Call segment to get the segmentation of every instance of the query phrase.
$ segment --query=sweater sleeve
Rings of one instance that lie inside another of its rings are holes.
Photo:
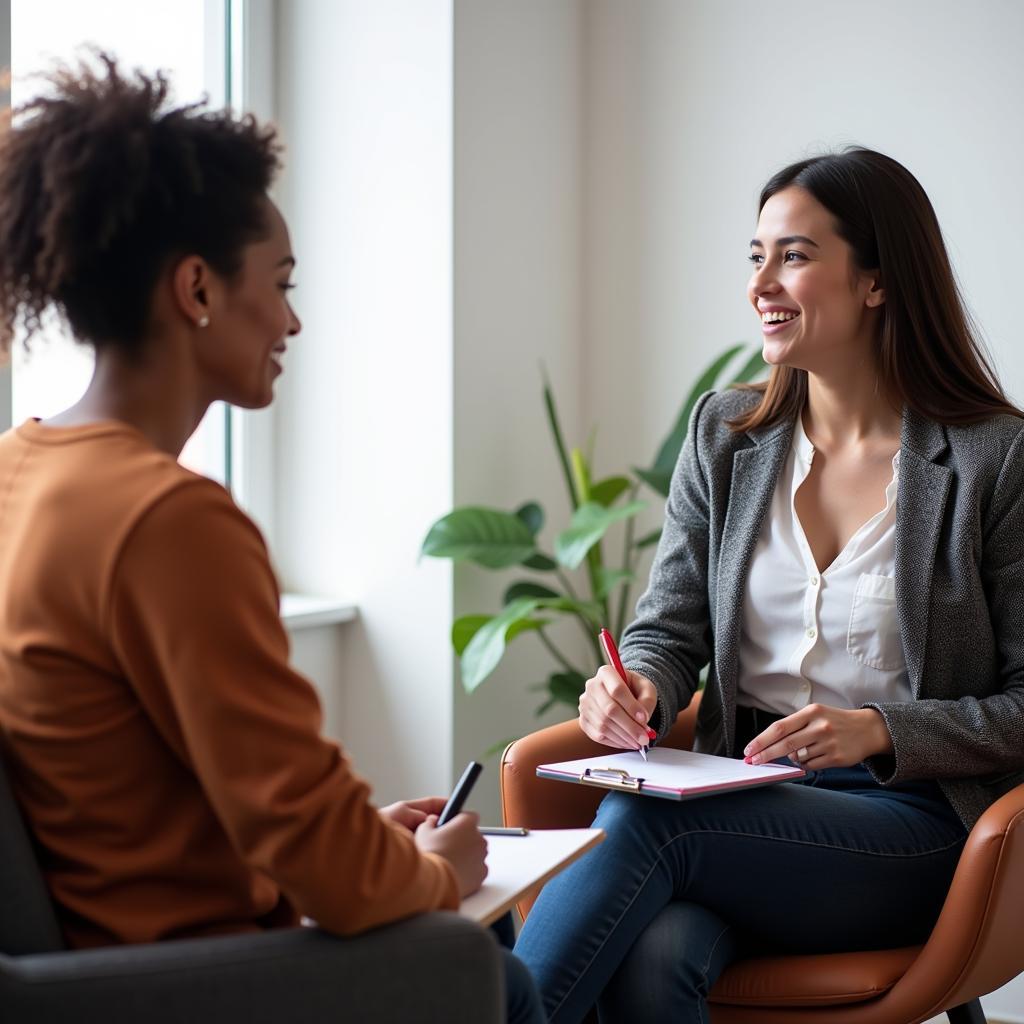
[[[421,912],[459,906],[455,873],[443,858],[420,852],[411,834],[384,820],[370,801],[370,789],[336,745],[321,736],[321,709],[312,685],[288,666],[288,640],[279,616],[279,593],[261,534],[219,485],[197,478],[164,495],[133,527],[112,570],[107,606],[116,655],[156,728],[196,777],[228,836],[247,863],[274,879],[296,909],[332,932],[350,934]]]

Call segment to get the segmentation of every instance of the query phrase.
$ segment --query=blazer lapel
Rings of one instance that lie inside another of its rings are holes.
[[[907,409],[903,417],[895,537],[895,578],[898,620],[911,688],[915,699],[919,697],[925,659],[935,558],[952,476],[951,470],[932,461],[947,448],[944,427],[923,418]]]
[[[794,423],[786,422],[767,429],[748,433],[752,446],[738,450],[734,455],[728,504],[721,540],[716,586],[715,667],[724,702],[724,723],[727,752],[732,753],[742,605],[750,561],[775,489],[777,480],[791,446]]]

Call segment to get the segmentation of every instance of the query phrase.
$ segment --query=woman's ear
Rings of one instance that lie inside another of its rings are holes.
[[[885,291],[882,285],[881,279],[879,274],[875,273],[870,279],[870,284],[869,289],[865,297],[865,304],[870,308],[876,308],[884,304],[885,300]]]
[[[176,306],[184,318],[196,328],[207,327],[210,322],[210,293],[212,282],[210,267],[201,257],[193,255],[182,258],[175,266],[172,275],[172,293]]]

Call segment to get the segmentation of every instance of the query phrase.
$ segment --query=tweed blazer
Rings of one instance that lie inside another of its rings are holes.
[[[935,778],[968,829],[995,798],[1024,781],[1024,419],[1004,414],[970,426],[943,426],[908,411],[903,414],[895,541],[896,615],[914,700],[866,704],[881,712],[892,737],[894,754],[869,758],[865,765],[881,785],[916,779]],[[733,757],[742,605],[751,558],[792,440],[792,420],[746,433],[731,431],[726,422],[757,404],[757,393],[735,390],[704,395],[695,407],[671,485],[663,531],[647,587],[621,643],[623,663],[655,684],[659,700],[651,724],[662,737],[694,694],[702,667],[709,663],[709,678],[699,711],[695,749]]]

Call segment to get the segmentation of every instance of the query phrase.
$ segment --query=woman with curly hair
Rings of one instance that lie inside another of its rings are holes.
[[[6,348],[20,325],[30,342],[48,308],[57,310],[78,340],[95,349],[95,373],[82,399],[56,417],[21,424],[0,439],[0,721],[14,790],[27,817],[67,941],[78,947],[256,930],[295,923],[305,914],[330,931],[348,935],[421,912],[454,907],[485,878],[485,846],[469,813],[437,829],[442,800],[431,798],[378,808],[338,747],[320,735],[321,713],[313,687],[290,668],[276,584],[261,535],[221,486],[182,468],[176,458],[212,402],[221,400],[252,409],[269,405],[288,342],[301,328],[288,298],[295,261],[283,217],[267,194],[279,162],[274,132],[251,120],[197,106],[171,107],[165,77],[125,76],[103,55],[100,70],[64,70],[53,77],[54,91],[21,109],[0,145],[0,330]],[[529,976],[509,955],[511,1020],[541,1019]]]

